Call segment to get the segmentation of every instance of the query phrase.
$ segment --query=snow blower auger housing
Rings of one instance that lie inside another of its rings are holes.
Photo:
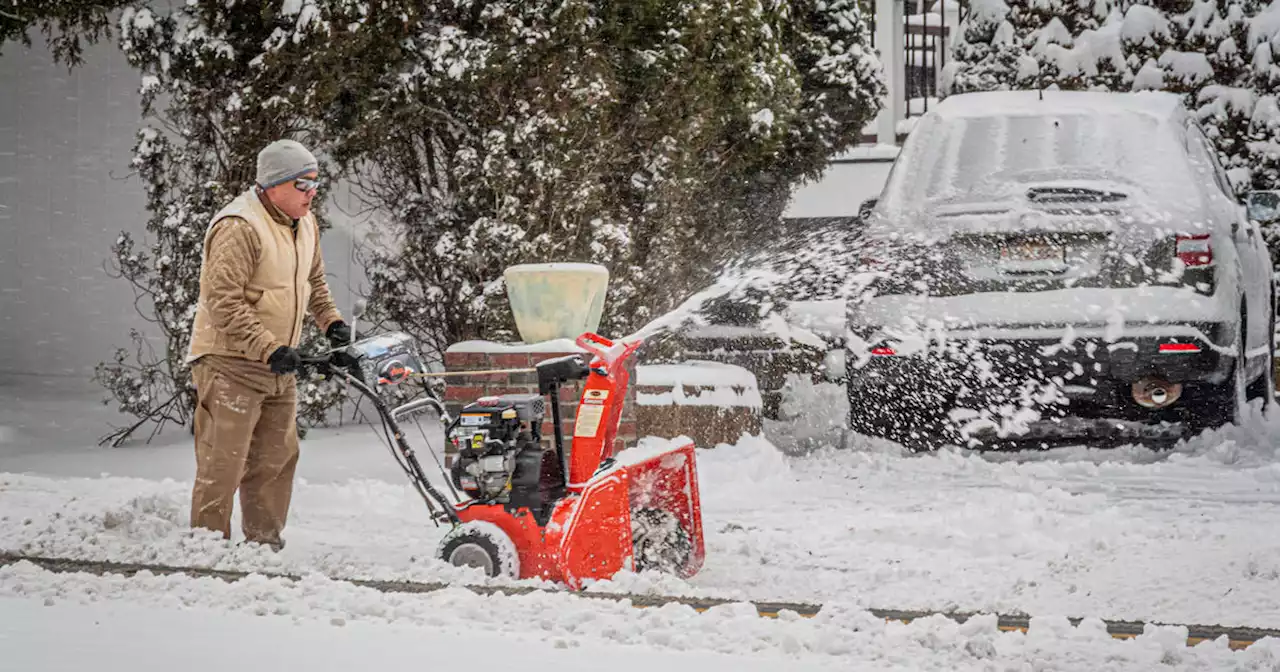
[[[654,569],[689,578],[701,568],[705,555],[694,444],[689,441],[649,441],[614,455],[614,445],[629,382],[626,363],[643,342],[615,343],[593,333],[583,333],[575,342],[592,356],[574,355],[543,361],[536,366],[539,394],[492,396],[476,400],[451,419],[442,402],[430,396],[392,408],[376,390],[420,377],[469,373],[424,373],[411,338],[399,332],[363,339],[328,357],[303,359],[304,367],[341,378],[371,401],[383,423],[385,442],[436,520],[453,526],[437,547],[436,557],[454,565],[480,567],[490,576],[551,579],[579,590],[586,581],[609,578],[619,571]],[[457,457],[445,479],[462,501],[446,498],[429,480],[397,420],[430,407],[444,420],[446,439],[457,447]],[[564,383],[585,380],[573,428],[572,448],[566,452],[559,396]],[[553,450],[544,450],[540,428],[549,412],[553,429]]]
[[[447,437],[458,449],[451,476],[454,485],[471,498],[455,507],[461,523],[441,543],[438,557],[454,564],[481,566],[491,575],[558,580],[577,590],[587,580],[608,578],[620,570],[655,569],[689,577],[703,565],[704,549],[694,446],[690,441],[635,448],[614,455],[614,444],[629,381],[625,363],[642,342],[616,343],[588,332],[575,341],[594,356],[589,360],[579,355],[556,358],[536,365],[539,394],[485,397],[465,407],[447,429]],[[562,384],[586,379],[573,428],[572,450],[566,455],[558,396]],[[555,451],[542,449],[541,426],[549,406]]]

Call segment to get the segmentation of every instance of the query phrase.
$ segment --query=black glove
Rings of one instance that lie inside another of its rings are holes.
[[[332,348],[338,348],[350,345],[351,341],[351,329],[344,321],[339,320],[332,323],[326,330],[326,336]]]
[[[357,360],[345,351],[341,350],[333,351],[329,356],[329,362],[332,366],[354,372]]]
[[[301,358],[297,351],[287,346],[280,346],[269,357],[268,362],[272,372],[279,375],[283,375],[295,372],[301,364]]]
[[[326,331],[326,335],[332,348],[337,351],[330,353],[330,362],[333,366],[343,369],[352,369],[356,360],[345,352],[337,349],[347,347],[351,342],[351,331],[348,325],[341,319],[332,323]]]

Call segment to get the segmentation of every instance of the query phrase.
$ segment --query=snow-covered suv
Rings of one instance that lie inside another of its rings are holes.
[[[867,292],[848,304],[849,348],[846,359],[851,429],[921,448],[948,443],[983,447],[1116,439],[1139,442],[1175,440],[1202,429],[1238,420],[1250,397],[1272,404],[1274,295],[1269,256],[1257,226],[1248,219],[1204,133],[1173,94],[1022,91],[954,95],[919,120],[905,144],[874,207],[866,217],[862,266],[875,277]]]

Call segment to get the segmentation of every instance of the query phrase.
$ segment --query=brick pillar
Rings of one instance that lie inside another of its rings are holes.
[[[532,345],[493,343],[484,341],[471,341],[452,345],[446,351],[444,361],[447,372],[529,368],[542,361],[570,355],[582,355],[590,361],[590,354],[566,340]],[[510,394],[537,394],[537,372],[520,372],[447,377],[444,398],[448,412],[456,417],[462,407],[483,396]],[[626,365],[632,379],[627,391],[615,443],[615,452],[636,444],[635,400],[636,390],[635,355]],[[560,393],[561,413],[566,456],[572,448],[572,437],[578,403],[582,393],[582,381],[572,381],[562,385]],[[551,413],[549,406],[542,427],[544,447],[554,449]],[[446,467],[451,467],[455,449],[446,439],[445,452]]]

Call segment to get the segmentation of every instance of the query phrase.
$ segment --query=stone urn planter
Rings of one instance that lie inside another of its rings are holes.
[[[532,344],[559,339],[573,339],[584,332],[598,329],[603,310],[609,277],[608,269],[600,265],[583,263],[545,263],[512,266],[503,271],[510,303],[518,330],[524,343]]]

